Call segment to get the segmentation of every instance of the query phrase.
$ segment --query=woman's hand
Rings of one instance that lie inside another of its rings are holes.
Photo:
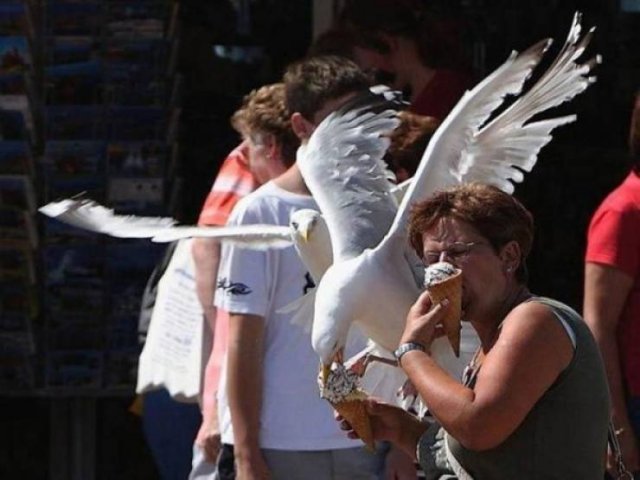
[[[449,304],[449,300],[445,299],[438,304],[434,305],[427,291],[424,291],[411,308],[407,316],[405,327],[400,343],[413,342],[418,343],[424,346],[428,349],[435,338],[445,335],[440,324],[444,317]]]
[[[422,424],[418,418],[402,409],[398,407],[394,406],[371,399],[365,400],[365,407],[371,423],[373,436],[374,440],[384,440],[392,442],[414,458],[417,442],[419,438],[426,429],[426,426]],[[340,426],[342,430],[346,431],[349,437],[354,439],[359,438],[349,423],[337,414],[336,420],[340,422]]]

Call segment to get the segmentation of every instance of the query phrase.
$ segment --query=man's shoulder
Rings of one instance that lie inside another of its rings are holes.
[[[286,197],[281,192],[272,182],[268,182],[249,194],[239,200],[231,216],[237,220],[241,218],[249,217],[253,219],[257,218],[266,220],[266,216],[273,217],[274,213],[280,211],[282,206],[288,204]]]

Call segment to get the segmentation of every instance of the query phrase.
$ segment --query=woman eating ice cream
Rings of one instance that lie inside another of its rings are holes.
[[[398,362],[416,388],[437,423],[425,422],[398,408],[371,400],[366,403],[375,440],[389,440],[419,460],[429,479],[453,473],[459,478],[492,479],[603,479],[609,415],[608,389],[602,362],[593,338],[579,315],[563,303],[533,295],[528,291],[525,260],[532,246],[533,222],[531,215],[515,198],[495,188],[479,184],[467,184],[443,191],[414,206],[408,233],[412,245],[426,266],[440,262],[448,262],[461,271],[462,287],[461,303],[462,319],[471,323],[480,337],[481,345],[462,382],[456,381],[434,362],[428,351],[434,338],[444,334],[442,323],[454,302],[447,297],[434,304],[427,288],[411,308],[397,354]],[[343,420],[342,428],[355,435],[349,424]]]

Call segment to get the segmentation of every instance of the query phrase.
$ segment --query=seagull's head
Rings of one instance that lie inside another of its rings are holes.
[[[295,243],[298,244],[308,243],[321,215],[318,211],[310,209],[302,209],[292,213],[290,220],[290,225]]]
[[[291,215],[290,224],[294,245],[300,257],[310,273],[315,283],[317,284],[331,264],[333,259],[330,235],[327,224],[322,216],[318,211],[310,209],[303,209],[295,212]]]

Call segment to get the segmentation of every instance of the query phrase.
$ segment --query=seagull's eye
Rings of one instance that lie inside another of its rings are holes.
[[[294,221],[294,222],[291,223],[292,227],[297,230],[299,228],[299,224],[298,223]]]

